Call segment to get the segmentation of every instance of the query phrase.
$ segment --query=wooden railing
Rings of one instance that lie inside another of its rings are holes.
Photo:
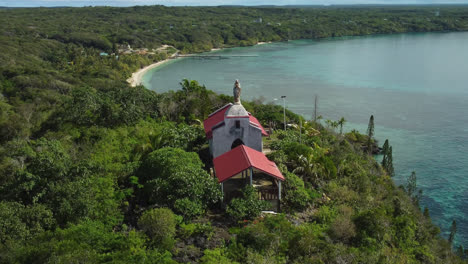
[[[278,189],[276,188],[259,188],[261,189],[257,189],[259,200],[278,200]]]

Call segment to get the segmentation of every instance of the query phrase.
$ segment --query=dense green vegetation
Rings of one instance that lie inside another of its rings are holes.
[[[135,47],[155,48],[162,44],[170,44],[184,52],[205,51],[215,47],[252,45],[260,41],[274,41],[304,38],[319,38],[360,35],[410,32],[468,30],[466,6],[432,6],[420,7],[416,6],[388,7],[305,7],[301,8],[189,7],[142,6],[127,8],[101,7],[73,8],[45,8],[10,10],[0,10],[2,14],[1,23],[8,37],[26,34],[37,40],[41,39],[68,44],[79,44],[86,47],[94,47],[101,50],[111,52],[116,49],[116,44],[129,44]]]
[[[268,157],[276,162],[287,179],[283,187],[282,214],[274,216],[258,216],[264,204],[254,199],[248,187],[243,196],[223,207],[220,191],[210,172],[211,161],[201,121],[212,111],[233,100],[230,96],[216,94],[195,81],[181,80],[181,90],[159,94],[140,86],[132,88],[124,81],[136,69],[172,54],[175,50],[156,51],[152,54],[117,54],[122,45],[150,49],[169,44],[184,52],[202,51],[215,47],[247,45],[262,41],[400,32],[468,30],[466,7],[310,8],[171,8],[156,6],[127,8],[46,8],[0,10],[0,235],[0,263],[165,263],[188,262],[217,263],[461,263],[462,259],[451,251],[451,242],[456,234],[456,223],[452,226],[450,240],[440,237],[438,228],[431,223],[429,212],[420,213],[415,175],[411,176],[406,188],[395,187],[391,178],[391,147],[387,146],[385,166],[381,166],[366,151],[375,141],[355,131],[345,134],[335,131],[345,120],[333,121],[326,127],[315,121],[307,121],[287,110],[287,122],[295,123],[303,122],[303,130],[275,131],[264,143],[273,151]],[[242,104],[264,124],[282,128],[282,107],[251,101]]]

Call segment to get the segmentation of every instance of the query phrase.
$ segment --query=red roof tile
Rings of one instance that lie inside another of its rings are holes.
[[[211,114],[209,116],[203,123],[204,123],[204,128],[207,138],[212,138],[212,128],[216,125],[224,121],[225,116],[225,112],[229,109],[229,107],[233,105],[230,103],[224,106]]]
[[[284,178],[274,162],[270,161],[263,153],[253,149],[244,145],[241,145],[217,157],[213,160],[215,169],[215,172],[219,182],[223,182],[232,177],[247,169],[252,167],[280,180],[284,181]]]
[[[261,129],[263,137],[264,136],[268,136],[268,134],[260,123],[257,118],[255,118],[250,112],[249,114],[249,118],[250,122],[254,124],[259,128]]]
[[[224,121],[226,112],[232,105],[233,104],[229,103],[216,111],[209,116],[203,123],[204,123],[204,127],[205,133],[208,139],[212,138],[212,131],[213,127],[220,123]],[[257,118],[255,118],[250,112],[248,117],[250,122],[250,123],[262,130],[261,131],[263,136],[268,136],[268,134],[260,123]],[[240,118],[236,116],[232,118]]]

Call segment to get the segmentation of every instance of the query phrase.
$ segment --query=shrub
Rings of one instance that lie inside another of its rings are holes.
[[[321,206],[315,216],[316,219],[318,223],[324,224],[328,224],[332,222],[336,217],[337,216],[337,212],[335,208],[333,207],[325,206]]]
[[[179,214],[183,216],[183,218],[187,220],[203,214],[204,210],[203,206],[200,201],[193,201],[187,198],[183,198],[185,199],[179,199],[175,201],[174,206],[175,211]]]
[[[291,241],[296,240],[298,235],[296,227],[283,215],[268,215],[263,218],[253,221],[253,223],[239,230],[237,237],[237,241],[247,247],[265,255],[272,251],[278,256],[287,256],[289,249],[289,245]]]
[[[358,217],[354,221],[358,231],[357,234],[357,238],[361,245],[369,247],[375,247],[379,245],[384,239],[384,238],[387,233],[386,227],[390,226],[390,224],[383,208],[376,208],[371,210],[360,213]]]
[[[226,256],[226,252],[225,249],[221,248],[216,248],[212,250],[208,249],[207,248],[204,252],[204,256],[200,259],[202,264],[231,264],[238,263],[232,261]]]
[[[303,156],[308,156],[312,154],[314,150],[310,147],[303,144],[301,144],[297,142],[287,142],[289,143],[284,144],[282,148],[282,149],[288,157],[289,160],[293,160],[298,159],[296,158],[302,155]]]
[[[299,227],[300,232],[300,236],[298,236],[296,240],[295,239],[290,247],[290,254],[293,258],[304,257],[311,257],[320,252],[327,246],[327,242],[324,241],[324,237],[323,235],[324,231],[324,227],[322,225],[312,224],[306,224]]]
[[[282,191],[282,203],[285,207],[285,209],[301,211],[305,209],[309,205],[312,200],[308,192],[304,186],[304,183],[301,178],[292,173],[287,172],[285,175],[285,179]]]
[[[267,155],[268,159],[269,159],[272,161],[274,161],[279,167],[281,164],[285,164],[288,162],[288,158],[286,154],[281,150],[276,151],[272,152]]]
[[[329,233],[332,238],[336,241],[338,241],[344,243],[348,243],[351,239],[355,237],[356,233],[356,228],[349,215],[339,215],[331,225],[330,228]]]
[[[171,263],[171,253],[157,250],[148,250],[145,243],[147,238],[143,233],[135,230],[126,231],[125,233],[116,231],[102,223],[95,221],[86,220],[78,224],[69,226],[65,229],[57,228],[56,230],[44,232],[7,251],[9,258],[5,263]],[[2,262],[5,259],[2,251]]]
[[[187,223],[182,223],[180,224],[180,228],[178,231],[178,236],[185,239],[194,236],[202,235],[208,237],[208,238],[212,236],[214,232],[214,230],[210,222],[206,222],[208,223],[191,223],[185,224]]]
[[[173,245],[177,222],[174,213],[170,209],[164,208],[158,208],[149,210],[143,213],[138,222],[138,226],[151,238],[154,244],[163,249],[171,249]]]
[[[326,191],[328,195],[334,202],[341,203],[355,204],[358,200],[359,199],[359,195],[354,191],[350,189],[347,185],[340,185],[337,180],[333,180],[329,182],[329,183],[326,187]]]
[[[321,156],[319,160],[318,161],[322,164],[326,178],[330,179],[336,178],[337,174],[337,170],[335,165],[331,159],[329,157],[325,156]]]
[[[256,190],[251,186],[247,186],[243,191],[243,198],[236,198],[232,199],[226,210],[227,214],[234,219],[238,221],[245,219],[252,219],[256,217],[260,214],[262,210],[266,210],[270,205],[267,201],[259,200],[256,194]]]

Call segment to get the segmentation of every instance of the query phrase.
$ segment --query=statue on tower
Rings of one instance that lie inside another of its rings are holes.
[[[240,86],[240,84],[238,80],[236,80],[234,85],[233,92],[234,98],[234,102],[235,104],[239,104],[241,103],[240,100],[241,90],[242,90]]]

